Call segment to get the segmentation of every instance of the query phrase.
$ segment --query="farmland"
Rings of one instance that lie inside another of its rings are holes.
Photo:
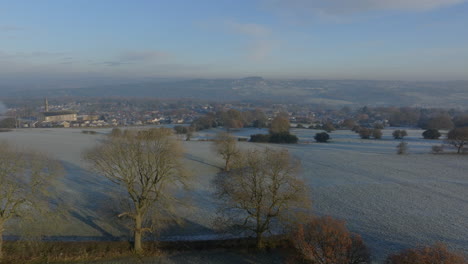
[[[465,222],[468,217],[468,164],[466,155],[444,154],[430,154],[431,146],[442,143],[438,140],[425,140],[421,138],[422,130],[408,129],[409,135],[405,139],[409,147],[408,155],[396,155],[396,145],[400,142],[391,137],[392,129],[386,129],[382,140],[363,140],[351,131],[341,130],[331,133],[332,141],[328,143],[313,143],[313,137],[317,131],[308,129],[296,129],[291,132],[298,135],[302,143],[293,145],[268,145],[273,148],[285,148],[302,161],[301,175],[311,187],[314,213],[320,215],[329,215],[346,220],[351,231],[361,234],[377,259],[404,248],[425,244],[430,244],[440,241],[457,250],[468,251],[468,227]],[[52,240],[105,240],[122,239],[130,233],[121,221],[117,220],[114,212],[105,211],[115,199],[111,182],[91,172],[82,159],[82,152],[99,142],[109,130],[98,130],[96,135],[86,134],[74,129],[22,129],[0,134],[0,139],[16,146],[46,153],[62,162],[66,170],[61,191],[63,199],[69,206],[69,216],[59,220],[58,225],[42,227],[41,232]],[[194,176],[189,194],[191,202],[188,209],[179,207],[177,211],[184,220],[183,226],[170,226],[158,232],[161,240],[208,239],[218,236],[211,228],[211,221],[215,214],[216,202],[211,196],[212,190],[211,181],[223,162],[212,150],[211,142],[197,140],[208,138],[218,131],[214,129],[200,132],[194,136],[192,141],[182,142],[186,150],[184,163]],[[266,131],[247,129],[233,133],[240,137]],[[267,145],[241,142],[241,148],[262,147]],[[21,234],[19,222],[11,233],[7,233],[7,238]]]

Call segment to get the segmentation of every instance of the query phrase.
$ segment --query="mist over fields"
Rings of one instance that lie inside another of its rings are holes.
[[[405,139],[409,147],[409,155],[395,155],[398,142],[391,137],[392,129],[385,129],[382,140],[363,140],[351,131],[340,130],[331,133],[332,142],[325,144],[312,143],[313,135],[318,131],[309,129],[295,129],[291,132],[298,135],[301,143],[293,145],[271,145],[240,142],[241,148],[285,148],[302,161],[301,175],[312,188],[314,214],[329,215],[346,220],[351,231],[360,233],[375,257],[380,260],[389,254],[408,247],[439,242],[445,243],[451,248],[468,252],[468,228],[466,221],[468,214],[467,178],[468,164],[464,155],[435,155],[429,153],[432,145],[441,144],[440,140],[425,140],[421,138],[421,130],[408,130],[409,136]],[[84,134],[78,129],[21,129],[0,134],[0,139],[21,147],[43,152],[62,161],[66,171],[62,193],[63,200],[70,205],[70,218],[65,218],[56,226],[46,226],[41,230],[49,239],[64,240],[105,240],[124,239],[131,234],[123,223],[116,218],[116,212],[108,211],[115,199],[111,183],[104,178],[91,172],[82,160],[82,153],[99,142],[110,129],[99,129],[97,135]],[[211,222],[215,214],[216,202],[212,196],[211,182],[223,161],[212,152],[211,142],[196,140],[210,137],[220,130],[212,129],[196,133],[192,141],[182,142],[186,150],[184,163],[193,174],[192,189],[189,194],[193,204],[190,209],[180,208],[176,211],[186,222],[181,226],[173,226],[159,232],[160,240],[184,239],[207,239],[219,236],[211,229]],[[254,133],[266,133],[266,130],[244,129],[234,133],[241,138]],[[21,232],[17,229],[6,236],[17,235]]]
[[[69,96],[100,97],[105,96],[128,97],[150,97],[163,99],[174,98],[196,99],[226,101],[272,101],[286,103],[301,103],[322,104],[342,107],[343,105],[358,106],[366,105],[371,106],[408,106],[454,108],[468,108],[468,81],[415,82],[405,81],[330,80],[266,79],[259,77],[248,77],[239,79],[162,79],[145,82],[125,82],[121,84],[107,84],[93,85],[81,88],[63,88],[53,85],[49,88],[43,85],[34,89],[29,86],[14,88],[0,84],[0,96],[11,97],[46,97]]]

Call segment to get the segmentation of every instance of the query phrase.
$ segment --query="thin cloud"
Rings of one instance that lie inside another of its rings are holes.
[[[16,26],[8,25],[0,25],[0,32],[3,31],[3,32],[8,31],[19,31],[24,30],[24,28]]]
[[[229,28],[234,32],[241,34],[248,35],[254,37],[266,37],[270,35],[271,34],[271,30],[263,25],[251,23],[245,23],[245,24],[232,21],[227,21],[226,23]]]
[[[122,53],[119,57],[121,61],[127,61],[125,62],[136,61],[156,61],[165,60],[171,57],[169,53],[158,51],[146,50],[148,51],[127,51]]]
[[[262,0],[263,4],[270,9],[274,9],[275,11],[288,16],[296,16],[313,15],[314,17],[325,18],[339,18],[352,16],[367,13],[387,11],[399,11],[416,12],[427,11],[449,6],[460,4],[468,1],[468,0],[352,0],[354,1],[346,0]]]
[[[248,59],[254,61],[262,61],[270,56],[274,48],[274,43],[277,42],[273,40],[272,33],[271,29],[265,26],[259,24],[249,23],[240,23],[233,21],[227,21],[226,24],[227,27],[232,33],[237,34],[244,36],[248,38],[248,43],[246,48],[247,54]]]
[[[94,65],[103,65],[112,67],[126,65],[130,64],[147,63],[157,64],[167,62],[172,56],[168,53],[159,51],[149,50],[143,51],[126,51],[121,53],[114,59],[102,62],[92,63]]]

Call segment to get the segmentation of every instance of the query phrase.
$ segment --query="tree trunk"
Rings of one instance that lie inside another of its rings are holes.
[[[3,224],[4,223],[0,222],[0,263],[3,257],[3,230],[4,232]]]
[[[261,232],[257,232],[256,237],[256,248],[258,249],[262,249],[263,247],[263,243],[262,234]]]
[[[138,253],[142,252],[143,251],[142,246],[142,216],[139,214],[138,213],[135,217],[135,221],[134,240],[134,251]]]
[[[227,157],[225,161],[225,166],[224,171],[228,172],[230,168],[229,167],[230,157]]]

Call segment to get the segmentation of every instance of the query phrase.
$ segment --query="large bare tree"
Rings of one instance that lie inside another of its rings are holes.
[[[310,205],[309,192],[306,184],[297,177],[300,165],[298,160],[291,157],[289,153],[285,150],[278,151],[269,149],[263,150],[251,150],[241,154],[235,159],[232,169],[227,173],[221,173],[215,180],[216,195],[220,202],[217,223],[225,227],[230,227],[242,232],[255,235],[257,248],[262,248],[264,234],[279,230],[282,224],[291,223],[301,214],[307,213]]]
[[[143,251],[142,240],[144,233],[151,230],[151,226],[144,226],[148,219],[155,220],[154,215],[166,209],[168,205],[176,200],[172,191],[187,185],[188,175],[184,170],[181,161],[183,153],[181,146],[174,137],[171,129],[158,128],[141,131],[133,131],[127,130],[119,136],[111,136],[100,145],[88,151],[85,156],[86,160],[90,162],[93,168],[119,186],[127,193],[130,206],[128,211],[122,212],[119,217],[128,217],[133,221],[134,241],[134,251],[139,252]]]
[[[61,166],[58,162],[48,158],[45,155],[26,151],[20,151],[11,146],[3,142],[0,145],[0,259],[2,258],[3,234],[7,222],[14,219],[19,219],[29,217],[40,217],[43,212],[48,211],[51,199],[55,193],[53,190],[58,178],[61,174],[62,170]]]
[[[457,153],[460,154],[462,151],[465,145],[468,144],[468,127],[463,127],[461,128],[457,128],[450,130],[447,136],[446,142],[451,145],[457,149]]]
[[[233,159],[239,154],[239,150],[237,145],[237,141],[235,137],[230,134],[226,132],[221,132],[216,135],[216,136],[214,140],[214,148],[217,153],[222,156],[223,159],[225,160],[224,171],[229,171]]]

